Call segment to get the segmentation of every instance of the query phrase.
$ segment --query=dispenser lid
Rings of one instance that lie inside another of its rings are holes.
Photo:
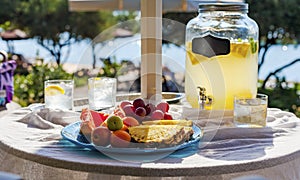
[[[199,12],[216,11],[238,11],[247,12],[248,10],[248,4],[246,3],[241,2],[223,1],[204,1],[200,3],[199,4]]]

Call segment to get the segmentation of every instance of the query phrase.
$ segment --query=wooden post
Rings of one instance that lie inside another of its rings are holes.
[[[141,92],[142,98],[146,99],[150,99],[158,102],[161,98],[162,84],[162,56],[161,58],[162,50],[162,0],[141,0],[141,54]]]

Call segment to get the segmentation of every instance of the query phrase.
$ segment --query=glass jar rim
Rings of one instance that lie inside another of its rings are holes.
[[[202,2],[200,3],[199,4],[199,12],[217,11],[242,12],[248,12],[248,5],[247,3],[239,2]]]

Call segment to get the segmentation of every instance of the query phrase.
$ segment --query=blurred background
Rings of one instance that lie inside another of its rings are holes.
[[[49,79],[75,79],[76,84],[75,97],[80,98],[85,97],[87,78],[94,76],[118,77],[118,93],[139,92],[140,54],[140,21],[139,0],[125,1],[121,4],[115,4],[117,1],[106,1],[107,5],[88,4],[88,0],[82,4],[78,4],[73,0],[0,0],[0,30],[1,34],[0,49],[9,52],[9,58],[17,61],[18,66],[14,76],[14,84],[15,90],[14,101],[24,106],[34,103],[44,101],[42,81]],[[249,5],[249,11],[248,15],[258,23],[260,31],[259,66],[258,78],[259,91],[270,96],[269,107],[275,107],[292,112],[300,117],[300,71],[300,47],[298,46],[300,38],[300,18],[298,14],[300,7],[300,0],[264,0],[260,1],[246,0]],[[163,91],[176,92],[183,92],[184,88],[185,54],[185,26],[189,20],[197,16],[197,8],[200,1],[190,0],[185,1],[179,0],[164,1],[163,19]]]

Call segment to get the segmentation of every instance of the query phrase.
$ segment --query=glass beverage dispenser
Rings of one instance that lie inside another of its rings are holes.
[[[258,24],[247,16],[248,8],[248,4],[244,3],[199,3],[199,15],[188,23],[186,29],[186,50],[187,54],[186,59],[185,90],[187,101],[191,104],[193,108],[212,109],[222,109],[233,110],[234,96],[238,95],[243,96],[255,97],[257,93],[257,79],[258,57]]]

